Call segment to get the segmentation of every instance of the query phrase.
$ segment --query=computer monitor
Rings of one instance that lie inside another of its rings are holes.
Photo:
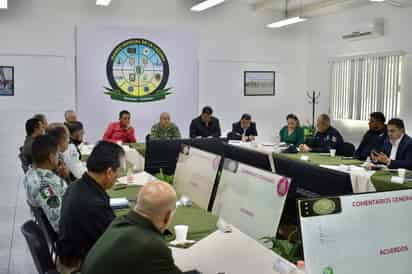
[[[171,175],[175,172],[176,164],[179,153],[181,149],[182,144],[189,144],[190,146],[191,140],[189,139],[183,139],[161,140],[152,140],[148,139],[146,143],[145,164],[145,171],[151,174],[155,174],[160,172],[161,169],[164,174]]]
[[[282,218],[282,223],[287,224],[298,224],[299,222],[297,207],[297,199],[302,198],[309,198],[332,195],[344,195],[353,193],[350,175],[346,173],[330,169],[324,168],[298,160],[293,160],[281,155],[275,155],[274,158],[276,172],[280,174],[291,178],[292,182],[285,205],[285,209]]]
[[[272,171],[270,160],[268,154],[254,150],[249,149],[238,146],[227,144],[223,144],[224,153],[224,157],[251,166],[258,168],[263,170]]]
[[[197,205],[206,210],[209,208],[209,203],[210,203],[214,187],[220,164],[222,157],[219,155],[204,151],[187,145],[183,145],[182,150],[179,155],[174,178],[174,185],[177,192],[182,195],[189,197]]]
[[[263,237],[276,235],[280,218],[283,210],[284,203],[290,184],[290,179],[273,173],[269,171],[263,170],[235,161],[229,159],[225,159],[213,208],[213,213],[220,216],[226,222],[233,225],[246,234],[257,240]]]
[[[223,144],[221,144],[227,140],[224,138],[210,138],[188,139],[182,139],[154,140],[147,138],[146,143],[145,168],[145,171],[151,174],[159,173],[161,168],[164,174],[170,175],[174,174],[177,161],[182,145],[189,145],[205,151],[211,152],[219,155],[223,155]]]
[[[412,211],[412,189],[405,190],[334,197],[324,197],[299,201],[299,207],[306,273],[371,273],[382,274],[386,273],[409,274],[412,268],[411,252],[412,244],[412,235],[410,231],[410,220],[409,216]]]

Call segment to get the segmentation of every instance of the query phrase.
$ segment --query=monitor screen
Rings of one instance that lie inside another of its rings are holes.
[[[298,201],[306,270],[308,274],[321,273],[371,273],[382,274],[387,273],[410,274],[412,267],[412,241],[411,224],[409,216],[412,211],[412,190],[395,191],[326,198],[307,199]]]
[[[179,155],[174,178],[174,186],[179,194],[187,196],[195,203],[202,208],[206,210],[208,209],[219,168],[221,156],[215,154],[200,150],[196,148],[184,145]]]
[[[228,159],[225,159],[214,204],[213,212],[218,215],[228,223],[233,225],[246,234],[257,240],[263,237],[276,235],[285,200],[290,186],[290,179],[282,176]]]

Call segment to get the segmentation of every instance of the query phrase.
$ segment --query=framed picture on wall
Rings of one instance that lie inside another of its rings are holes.
[[[0,96],[14,96],[14,67],[10,66],[0,66]]]
[[[244,71],[244,96],[275,96],[275,71]]]

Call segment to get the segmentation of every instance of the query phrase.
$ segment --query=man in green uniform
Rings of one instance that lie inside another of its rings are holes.
[[[153,126],[151,130],[150,137],[152,139],[177,139],[181,138],[181,135],[179,129],[175,124],[170,121],[170,114],[166,112],[165,112],[160,115],[160,122],[154,125]]]
[[[139,192],[135,208],[126,215],[116,218],[106,231],[100,238],[88,254],[82,268],[81,274],[128,274],[132,273],[147,274],[178,274],[182,273],[174,263],[171,251],[166,244],[163,238],[163,234],[171,222],[176,206],[176,193],[172,187],[166,183],[158,181],[154,181],[146,184]]]
[[[57,167],[58,159],[58,146],[57,142],[54,138],[47,135],[40,136],[35,139],[32,146],[33,158],[33,167],[29,169],[24,178],[23,184],[26,191],[27,199],[31,206],[40,207],[44,212],[50,223],[56,232],[58,232],[58,227],[61,214],[60,214],[62,198],[66,191],[67,185],[65,181],[53,172]]]

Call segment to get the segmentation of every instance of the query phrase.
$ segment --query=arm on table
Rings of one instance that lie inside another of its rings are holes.
[[[133,127],[130,127],[127,132],[127,139],[129,143],[136,143],[137,141],[136,137],[135,136],[135,132]]]

